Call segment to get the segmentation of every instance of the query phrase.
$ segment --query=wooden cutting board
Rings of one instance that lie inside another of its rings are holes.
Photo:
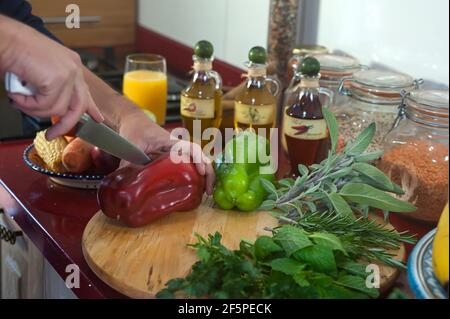
[[[156,293],[162,289],[167,281],[174,278],[185,277],[189,272],[192,265],[196,260],[195,251],[185,245],[196,242],[195,233],[199,233],[204,237],[211,233],[220,232],[223,236],[222,244],[231,249],[237,249],[242,238],[253,242],[258,235],[271,235],[263,228],[277,226],[279,222],[268,213],[263,212],[245,213],[221,210],[213,207],[213,198],[206,198],[200,207],[193,211],[176,213],[171,214],[147,226],[139,228],[129,228],[118,222],[108,218],[100,211],[94,215],[85,228],[82,240],[83,253],[89,266],[105,282],[118,291],[130,297],[137,298],[154,298]],[[381,267],[381,280],[382,290],[389,286],[397,276],[398,270],[388,267]],[[404,247],[398,253],[398,259],[404,259]]]

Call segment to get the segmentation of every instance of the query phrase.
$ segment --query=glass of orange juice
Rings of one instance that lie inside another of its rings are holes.
[[[167,104],[167,86],[166,63],[165,58],[159,55],[153,54],[131,54],[126,57],[126,62],[123,83],[123,94],[140,107],[153,113],[156,117],[157,123],[161,125],[165,123]]]

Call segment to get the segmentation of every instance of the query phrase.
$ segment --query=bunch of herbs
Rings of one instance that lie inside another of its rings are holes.
[[[277,189],[273,184],[262,181],[264,187],[270,194],[260,207],[261,210],[273,210],[284,213],[293,220],[308,213],[328,210],[340,215],[352,217],[356,215],[362,215],[366,217],[371,209],[381,209],[387,218],[388,212],[413,212],[416,208],[409,203],[398,199],[388,193],[403,194],[403,190],[389,179],[384,173],[369,163],[381,157],[382,152],[365,152],[374,137],[376,128],[374,123],[370,124],[354,141],[348,142],[342,152],[336,152],[339,137],[337,119],[328,109],[324,107],[323,112],[330,133],[331,149],[327,158],[319,164],[315,164],[309,167],[299,165],[298,170],[300,174],[297,179],[289,178],[279,180]]]
[[[317,232],[309,233],[297,227],[285,225],[273,230],[273,237],[265,236],[258,237],[254,244],[245,241],[241,241],[239,250],[232,251],[221,244],[221,236],[218,232],[214,235],[209,235],[207,239],[197,235],[198,242],[191,246],[196,249],[199,260],[193,265],[191,273],[185,278],[178,278],[169,281],[164,289],[158,293],[157,298],[191,297],[200,298],[208,297],[213,298],[370,298],[378,297],[378,288],[372,287],[366,283],[369,274],[366,270],[366,265],[352,260],[339,238],[331,234]]]

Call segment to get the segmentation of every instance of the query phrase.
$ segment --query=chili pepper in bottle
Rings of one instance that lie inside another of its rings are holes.
[[[319,97],[319,93],[328,93],[319,87],[320,72],[320,65],[317,59],[313,57],[306,57],[299,66],[301,81],[293,90],[284,111],[283,126],[283,133],[286,139],[287,147],[293,174],[298,175],[298,165],[302,164],[308,166],[320,162],[327,157],[328,151],[330,147],[329,134],[326,123],[322,113],[322,105]]]
[[[244,89],[235,97],[235,111],[234,122],[235,128],[240,130],[253,129],[257,132],[259,128],[269,129],[276,126],[277,100],[277,96],[280,89],[280,85],[278,81],[272,78],[267,76],[267,54],[265,49],[261,47],[253,47],[249,52],[249,61],[245,64],[248,69],[247,78]],[[268,136],[268,131],[265,135]]]
[[[212,44],[208,41],[202,40],[195,44],[193,60],[193,73],[191,81],[188,85],[181,93],[180,111],[183,125],[189,132],[191,137],[191,141],[195,142],[203,147],[213,139],[209,136],[202,137],[203,132],[210,127],[219,128],[222,118],[222,80],[219,74],[212,70],[213,55],[214,49]],[[199,129],[195,132],[194,123],[198,125]]]

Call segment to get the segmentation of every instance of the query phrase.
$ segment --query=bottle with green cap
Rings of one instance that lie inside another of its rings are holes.
[[[329,95],[329,99],[332,99],[332,92],[319,86],[320,73],[320,64],[316,58],[309,56],[304,58],[299,65],[300,83],[293,88],[285,99],[285,105],[283,114],[282,129],[282,137],[286,145],[289,156],[293,174],[298,176],[298,165],[302,165],[309,166],[313,164],[319,163],[327,157],[330,145],[329,136],[327,125],[322,112],[322,104],[320,98],[320,94],[324,94]]]
[[[222,80],[219,74],[212,69],[213,56],[214,50],[213,46],[209,41],[203,40],[196,43],[194,48],[192,77],[187,87],[181,93],[180,111],[183,125],[189,132],[191,141],[197,143],[203,147],[207,144],[212,141],[213,137],[209,137],[205,139],[202,138],[203,132],[210,127],[219,128],[222,117]]]
[[[242,89],[235,98],[235,110],[234,121],[235,129],[240,130],[252,129],[258,133],[258,129],[265,129],[267,130],[276,126],[277,102],[277,98],[280,88],[279,82],[275,79],[267,76],[267,52],[263,47],[257,46],[250,49],[248,56],[249,61],[245,63],[247,70],[246,79],[242,86]],[[263,133],[268,137],[271,132],[267,131]]]

